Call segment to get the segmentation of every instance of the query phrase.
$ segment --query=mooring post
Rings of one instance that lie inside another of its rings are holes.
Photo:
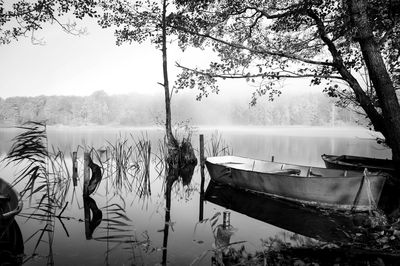
[[[200,202],[199,217],[199,221],[202,221],[203,219],[204,207],[204,184],[205,182],[204,165],[205,160],[204,155],[204,138],[203,134],[200,134],[200,172],[201,176],[200,195]]]
[[[89,153],[85,152],[84,155],[84,179],[83,190],[83,194],[85,197],[88,193],[88,186],[90,178],[89,165],[90,157]]]
[[[77,186],[78,169],[77,156],[77,152],[73,152],[72,155],[72,165],[73,163],[72,175],[73,183],[74,187]]]
[[[274,156],[272,154],[271,162],[274,162]]]
[[[230,211],[224,211],[223,214],[223,228],[226,229],[230,227]]]

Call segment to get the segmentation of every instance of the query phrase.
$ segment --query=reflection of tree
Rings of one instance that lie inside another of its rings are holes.
[[[165,211],[165,215],[163,244],[162,265],[167,265],[167,249],[168,243],[169,227],[172,225],[171,220],[171,195],[173,188],[174,184],[176,184],[178,180],[182,181],[183,185],[189,186],[191,181],[196,164],[188,164],[183,167],[179,169],[173,168],[172,169],[170,164],[167,171],[169,174],[166,179],[165,196],[166,204]]]
[[[163,242],[163,244],[162,265],[167,265],[167,251],[168,241],[169,229],[171,222],[170,209],[171,211],[171,192],[173,184],[175,180],[171,181],[167,181],[165,195],[166,202],[165,213],[164,233]]]

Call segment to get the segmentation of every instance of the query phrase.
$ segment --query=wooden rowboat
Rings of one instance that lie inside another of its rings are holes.
[[[0,178],[0,223],[1,227],[7,226],[9,224],[13,221],[15,215],[17,215],[22,209],[22,201],[18,194],[7,182]]]
[[[341,156],[333,155],[328,155],[324,154],[321,156],[324,161],[327,168],[336,169],[356,170],[363,171],[366,167],[370,171],[382,171],[391,174],[395,173],[395,166],[392,160],[386,159],[380,159],[364,157],[347,155],[339,155]]]
[[[275,197],[313,206],[343,210],[365,211],[373,209],[377,207],[386,178],[385,176],[380,174],[355,171],[341,170],[304,166],[258,160],[234,156],[223,156],[219,157],[211,157],[207,158],[206,163],[207,169],[212,179],[217,182],[227,184],[234,187],[261,193]]]

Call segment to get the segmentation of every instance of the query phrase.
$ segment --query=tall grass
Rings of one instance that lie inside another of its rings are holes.
[[[136,140],[132,134],[131,136],[134,141],[135,145],[135,160],[138,166],[139,170],[136,182],[137,186],[137,193],[140,198],[144,196],[147,197],[151,195],[150,171],[151,163],[151,143],[147,135],[142,134],[141,138]]]
[[[133,152],[133,147],[130,145],[128,145],[128,139],[124,138],[120,137],[116,139],[115,143],[108,142],[107,153],[107,167],[109,167],[108,172],[112,175],[107,177],[113,180],[112,184],[117,190],[121,190],[122,188],[126,188],[132,192],[132,182],[129,177],[135,176],[136,171],[137,172],[138,168],[136,164],[131,164],[130,160],[132,156]]]
[[[233,153],[233,149],[223,140],[222,135],[220,135],[217,130],[216,132],[212,134],[210,141],[211,142],[208,142],[205,148],[206,157],[207,156],[215,156],[232,155]]]
[[[123,191],[133,192],[141,198],[151,195],[150,166],[151,168],[151,143],[146,133],[141,135],[142,136],[136,138],[131,134],[129,138],[125,136],[118,136],[114,142],[107,141],[107,146],[104,148],[106,156],[105,160],[96,152],[97,159],[102,165],[104,179],[108,180],[106,189],[107,193],[114,189],[114,193],[119,194]],[[96,150],[92,147],[88,147],[92,150]],[[108,184],[110,184],[111,188],[108,188]]]
[[[20,215],[29,219],[34,219],[42,221],[44,226],[32,234],[27,241],[36,237],[36,243],[31,256],[26,259],[28,260],[35,255],[40,244],[43,243],[48,243],[48,248],[47,265],[54,265],[52,247],[53,243],[55,226],[55,218],[60,217],[66,206],[65,197],[69,187],[69,174],[65,175],[68,171],[66,165],[63,153],[56,151],[53,147],[53,153],[49,153],[46,129],[46,124],[43,122],[37,122],[29,121],[18,127],[16,127],[24,131],[12,139],[13,143],[10,150],[4,159],[6,166],[13,164],[20,169],[13,183],[13,186],[24,183],[22,190],[20,192],[22,197],[29,199],[31,213],[21,213]],[[62,211],[56,215],[58,209]],[[47,240],[43,239],[47,234]],[[35,202],[31,203],[34,198]]]

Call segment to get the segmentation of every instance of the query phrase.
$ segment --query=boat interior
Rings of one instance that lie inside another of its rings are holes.
[[[219,156],[217,157],[208,157],[207,161],[214,164],[218,164],[223,165],[230,168],[248,171],[273,174],[284,175],[296,176],[301,177],[344,177],[359,176],[364,174],[358,171],[344,170],[322,168],[318,167],[306,166],[276,162],[253,159],[235,156]]]

